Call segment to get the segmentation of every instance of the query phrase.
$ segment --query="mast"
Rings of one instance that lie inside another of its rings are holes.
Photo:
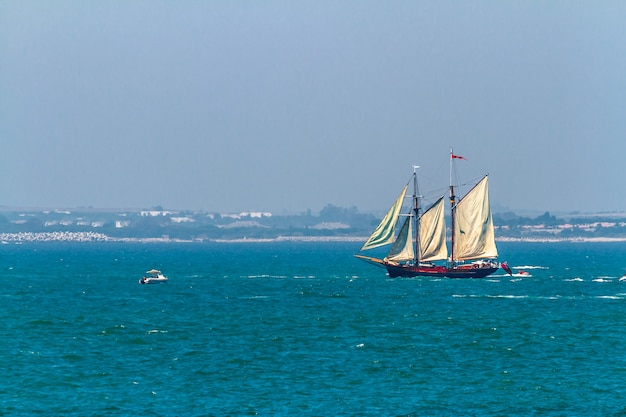
[[[450,266],[454,267],[455,262],[454,259],[454,250],[455,242],[454,244],[455,217],[455,213],[454,208],[455,202],[454,187],[452,181],[452,174],[453,154],[453,150],[450,146],[450,181],[449,185],[450,191],[450,196],[451,218],[451,241],[450,262]]]
[[[418,193],[417,178],[416,173],[419,166],[413,164],[413,174],[414,190],[413,197],[414,209],[415,241],[415,253],[414,260],[416,265],[420,264],[419,263],[419,253],[420,249],[419,234],[419,212]]]

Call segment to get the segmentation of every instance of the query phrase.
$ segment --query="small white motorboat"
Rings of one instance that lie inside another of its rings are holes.
[[[140,284],[152,284],[165,283],[169,280],[168,279],[161,271],[155,269],[151,269],[153,270],[146,271],[147,276],[142,277],[139,281]]]

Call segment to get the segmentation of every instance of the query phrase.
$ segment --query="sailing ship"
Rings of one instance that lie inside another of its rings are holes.
[[[417,166],[415,166],[412,178],[405,186],[399,196],[359,252],[384,246],[391,245],[388,255],[382,259],[359,254],[356,257],[385,268],[390,277],[417,277],[482,278],[489,276],[501,268],[511,275],[511,271],[506,262],[499,263],[489,199],[488,184],[488,175],[483,176],[461,199],[457,200],[452,182],[453,163],[455,159],[466,159],[455,154],[450,150],[450,184],[449,189],[451,243],[449,254],[447,244],[447,232],[445,218],[445,196],[441,196],[428,208],[422,212],[419,202],[417,179]],[[413,181],[413,194],[410,207],[405,215],[402,211],[409,186]],[[398,234],[395,229],[401,224]]]

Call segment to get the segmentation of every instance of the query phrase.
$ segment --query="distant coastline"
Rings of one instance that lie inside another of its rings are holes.
[[[92,242],[108,241],[117,242],[216,242],[220,243],[297,241],[304,242],[364,242],[381,219],[370,213],[361,213],[355,208],[344,208],[328,205],[319,214],[305,213],[297,215],[276,215],[266,212],[216,213],[197,211],[169,211],[157,207],[151,210],[129,211],[117,211],[87,210],[81,211],[59,210],[0,210],[0,242],[47,242],[51,241]],[[522,217],[512,213],[493,213],[496,240],[503,242],[626,242],[626,218],[624,213],[612,213],[581,215],[558,218],[547,212],[535,218]]]
[[[588,243],[607,242],[626,242],[626,237],[568,237],[564,238],[530,237],[517,238],[509,237],[503,237],[499,238],[496,238],[496,241],[503,242],[517,242],[540,243],[574,242]]]
[[[166,237],[136,238],[126,237],[122,238],[108,236],[102,233],[90,232],[19,232],[17,233],[0,233],[0,241],[4,244],[34,242],[117,242],[140,243],[205,243],[209,242],[218,243],[260,243],[283,242],[364,242],[368,236],[280,236],[272,238],[245,238],[219,239],[179,239]],[[626,242],[626,237],[568,237],[564,238],[546,237],[498,237],[495,241],[504,242],[550,243],[566,242],[597,243]]]

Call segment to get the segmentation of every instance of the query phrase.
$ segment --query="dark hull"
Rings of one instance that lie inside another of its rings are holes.
[[[501,266],[510,276],[512,273],[506,262],[500,264],[492,262],[478,263],[459,265],[453,268],[437,265],[412,265],[391,263],[387,261],[375,258],[359,255],[354,256],[358,258],[375,265],[386,269],[390,277],[431,277],[464,278],[483,278],[495,273]]]
[[[398,277],[418,277],[422,276],[427,277],[467,278],[484,278],[496,272],[499,268],[492,266],[477,267],[469,266],[462,266],[455,268],[449,268],[442,266],[420,266],[398,265],[394,265],[387,263],[382,263],[388,272],[389,276],[393,278]]]

